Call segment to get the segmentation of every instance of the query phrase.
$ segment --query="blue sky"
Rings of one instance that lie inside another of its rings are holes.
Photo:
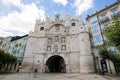
[[[42,20],[45,20],[45,17],[48,16],[53,19],[55,14],[58,13],[63,17],[67,14],[70,14],[71,17],[75,17],[77,15],[81,15],[82,17],[82,19],[85,23],[85,20],[86,16],[94,13],[97,11],[98,11],[103,8],[107,5],[113,4],[113,3],[117,1],[118,0],[0,0],[0,36],[4,37],[6,36],[23,35],[29,33],[29,31],[33,31],[34,30],[35,20],[39,18]]]

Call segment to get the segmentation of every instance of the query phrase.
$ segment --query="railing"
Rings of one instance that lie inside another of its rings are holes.
[[[103,23],[110,20],[109,19],[108,17],[104,17],[100,19],[100,23]]]
[[[112,18],[120,16],[120,11],[118,12],[119,11],[116,12],[111,14],[111,16]]]

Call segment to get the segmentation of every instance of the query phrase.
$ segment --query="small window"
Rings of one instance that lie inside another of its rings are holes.
[[[73,26],[75,26],[75,23],[70,24]]]
[[[44,27],[41,27],[40,30],[44,30]]]
[[[1,44],[2,44],[2,40],[0,43]]]
[[[18,44],[16,44],[15,47],[18,47]]]
[[[21,43],[18,45],[21,46]]]

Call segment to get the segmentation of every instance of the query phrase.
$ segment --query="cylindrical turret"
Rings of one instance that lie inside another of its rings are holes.
[[[80,44],[79,43],[80,47],[80,72],[83,73],[89,73],[94,72],[94,66],[93,55],[92,55],[90,42],[89,35],[87,32],[81,32],[79,36],[79,40]]]

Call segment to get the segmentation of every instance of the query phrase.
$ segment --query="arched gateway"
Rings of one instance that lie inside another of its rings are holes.
[[[64,58],[58,55],[53,55],[55,56],[52,56],[49,58],[48,59],[46,62],[45,72],[66,72],[65,60],[63,59]]]
[[[25,66],[27,65],[31,65],[35,67],[38,67],[39,70],[37,71],[46,72],[63,72],[72,73],[70,72],[79,73],[90,73],[94,72],[94,64],[93,57],[92,53],[90,40],[89,35],[89,31],[85,25],[83,23],[80,16],[77,16],[72,18],[68,15],[65,16],[65,18],[60,18],[60,15],[56,14],[58,15],[55,15],[55,19],[53,20],[52,20],[48,17],[47,16],[45,21],[37,20],[36,21],[35,28],[34,32],[30,32],[29,37],[27,41],[25,53],[24,57],[24,61]]]

